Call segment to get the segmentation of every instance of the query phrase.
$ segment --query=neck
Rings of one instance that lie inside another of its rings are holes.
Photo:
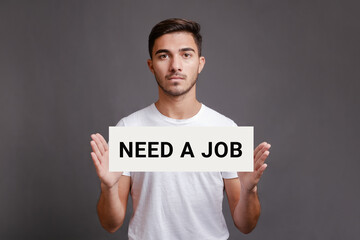
[[[183,95],[179,96],[170,96],[166,94],[159,88],[159,98],[155,105],[159,112],[164,115],[170,118],[177,119],[185,119],[190,118],[196,115],[199,111],[201,107],[201,103],[196,99],[195,88],[194,86],[189,92]]]

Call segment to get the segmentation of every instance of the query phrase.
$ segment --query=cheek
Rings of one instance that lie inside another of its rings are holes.
[[[153,73],[158,80],[162,79],[163,78],[164,78],[167,73],[168,72],[164,71],[164,68],[157,66],[155,67],[154,65],[154,71]]]
[[[153,65],[154,72],[155,71],[159,73],[164,72],[166,72],[167,66],[168,65],[164,62],[160,63],[157,63],[159,64]]]
[[[191,73],[196,74],[198,74],[199,70],[199,63],[194,61],[194,62],[188,64],[188,69],[189,69]]]

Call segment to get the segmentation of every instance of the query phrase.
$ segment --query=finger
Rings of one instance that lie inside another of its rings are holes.
[[[106,141],[101,134],[97,133],[96,135],[100,140],[106,152],[108,149],[108,145]]]
[[[254,151],[254,158],[258,152],[268,143],[265,142],[263,142],[257,146]]]
[[[258,159],[255,163],[255,165],[256,169],[257,169],[264,164],[265,160],[266,160],[270,153],[269,151],[265,151]]]
[[[257,170],[262,166],[269,155],[270,153],[269,151],[265,151],[255,163],[255,165],[254,169]]]
[[[267,143],[259,150],[254,159],[254,162],[257,162],[258,160],[264,152],[270,149],[271,145]]]
[[[92,138],[95,142],[96,143],[98,148],[102,155],[104,154],[105,150],[103,146],[101,141],[96,134],[92,134],[91,136]]]
[[[97,172],[99,173],[102,168],[101,164],[99,160],[94,152],[91,152],[91,156]]]
[[[101,141],[100,140],[97,136],[98,135],[92,134],[91,136],[92,138],[95,142],[98,148],[102,155],[104,154],[105,150],[103,146]]]
[[[97,145],[94,141],[91,141],[90,143],[93,151],[96,155],[98,159],[98,161],[99,159],[101,164],[102,155],[99,150],[98,146]]]
[[[93,161],[93,162],[95,166],[96,172],[100,180],[101,180],[104,174],[104,167],[101,165],[99,160],[94,152],[91,153]]]
[[[267,164],[263,164],[257,171],[256,173],[257,175],[257,179],[259,180],[263,174],[268,165]]]

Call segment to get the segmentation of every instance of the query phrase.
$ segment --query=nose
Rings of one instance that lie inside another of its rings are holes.
[[[177,56],[177,55],[173,57],[171,61],[170,67],[170,71],[172,72],[176,72],[180,71],[181,73],[182,69],[182,65],[181,56]]]

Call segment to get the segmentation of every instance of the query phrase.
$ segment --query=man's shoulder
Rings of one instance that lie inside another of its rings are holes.
[[[122,118],[117,124],[116,126],[126,126],[137,125],[141,125],[141,122],[144,121],[144,118],[149,117],[152,113],[153,104],[150,105],[135,112],[127,116]]]
[[[228,117],[209,107],[203,104],[204,111],[203,112],[203,117],[209,121],[213,124],[220,126],[236,126],[236,124],[233,120]]]

